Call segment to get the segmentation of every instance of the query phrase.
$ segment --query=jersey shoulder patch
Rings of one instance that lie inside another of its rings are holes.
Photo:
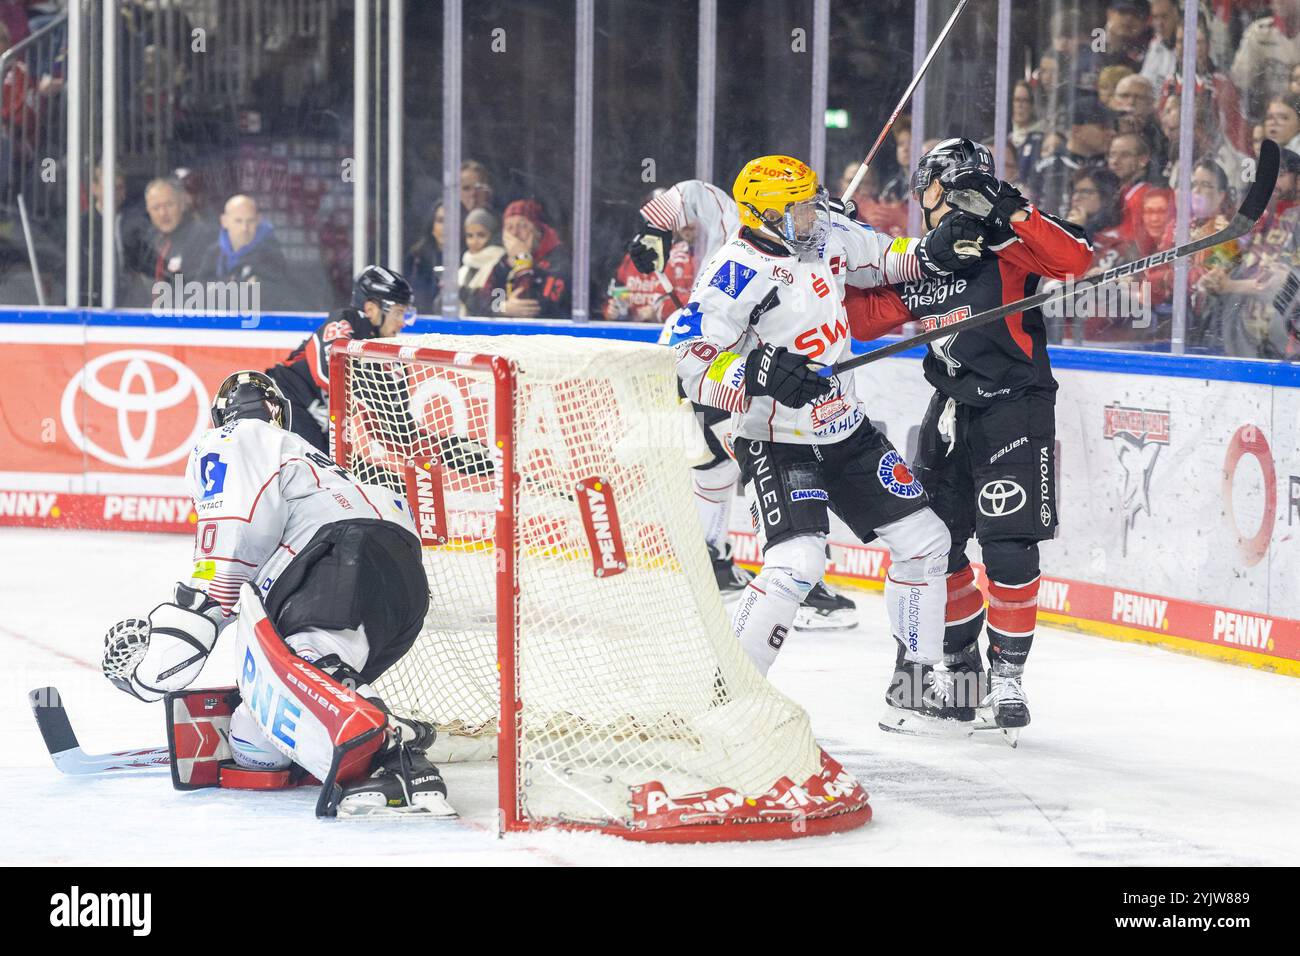
[[[726,259],[714,274],[709,281],[709,286],[717,288],[733,299],[738,299],[746,287],[756,274],[756,270],[733,259]]]

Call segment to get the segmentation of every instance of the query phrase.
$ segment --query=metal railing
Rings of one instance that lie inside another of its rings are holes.
[[[33,221],[46,222],[64,215],[64,196],[58,186],[57,164],[66,147],[66,132],[63,66],[68,16],[64,13],[0,54],[0,218],[17,220],[19,195],[24,198],[28,214]]]

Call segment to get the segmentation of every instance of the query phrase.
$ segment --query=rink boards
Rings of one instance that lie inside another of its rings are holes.
[[[1109,636],[1135,640],[1300,675],[1300,549],[1300,376],[1294,368],[1270,363],[1053,349],[1058,378],[1057,465],[1061,537],[1043,547],[1044,580],[1039,602],[1046,620]],[[264,368],[281,358],[324,319],[320,316],[263,316],[252,329],[233,319],[49,311],[0,313],[6,367],[0,388],[0,526],[21,526],[191,532],[195,521],[181,478],[189,448],[207,424],[209,395],[234,368]],[[910,459],[930,392],[915,354],[866,366],[860,393],[870,396],[869,415]],[[884,551],[860,544],[840,525],[832,529],[832,576],[864,583],[883,581]],[[556,332],[653,340],[658,329],[605,323],[492,323],[486,330]],[[757,561],[756,548],[738,498],[733,529],[741,560]],[[482,323],[421,320],[416,331],[484,331]]]

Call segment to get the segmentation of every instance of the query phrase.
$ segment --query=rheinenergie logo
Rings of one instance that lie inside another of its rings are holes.
[[[51,898],[50,924],[55,927],[131,927],[134,936],[148,936],[151,931],[151,893],[82,893],[77,885],[73,885],[68,893],[56,893]]]

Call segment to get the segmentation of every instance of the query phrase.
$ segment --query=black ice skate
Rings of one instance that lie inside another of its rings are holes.
[[[798,631],[813,630],[830,630],[849,629],[857,626],[856,605],[854,601],[827,588],[824,582],[818,582],[809,593],[797,612],[793,628]]]
[[[906,660],[904,646],[899,642],[895,668],[886,696],[886,709],[879,721],[879,727],[886,732],[931,737],[965,737],[973,733],[973,721],[963,721],[944,715],[953,713],[956,696],[954,675],[941,667]]]
[[[457,811],[447,802],[447,788],[438,770],[428,759],[424,752],[404,743],[397,743],[379,755],[377,768],[369,778],[344,786],[336,808],[339,816],[354,816],[382,814],[417,814],[443,818],[457,817]]]
[[[721,553],[711,549],[712,562],[717,584],[724,601],[737,597],[753,579],[754,574],[734,562],[731,545],[727,544]]]
[[[981,703],[979,716],[990,727],[1001,729],[1012,747],[1016,747],[1020,729],[1031,723],[1027,699],[1022,686],[1023,665],[993,664],[989,692]]]
[[[972,641],[968,646],[954,653],[944,653],[943,670],[947,676],[943,678],[944,692],[939,716],[943,719],[972,723],[975,729],[981,729],[977,720],[977,709],[988,692],[987,676],[984,672],[976,641]]]

